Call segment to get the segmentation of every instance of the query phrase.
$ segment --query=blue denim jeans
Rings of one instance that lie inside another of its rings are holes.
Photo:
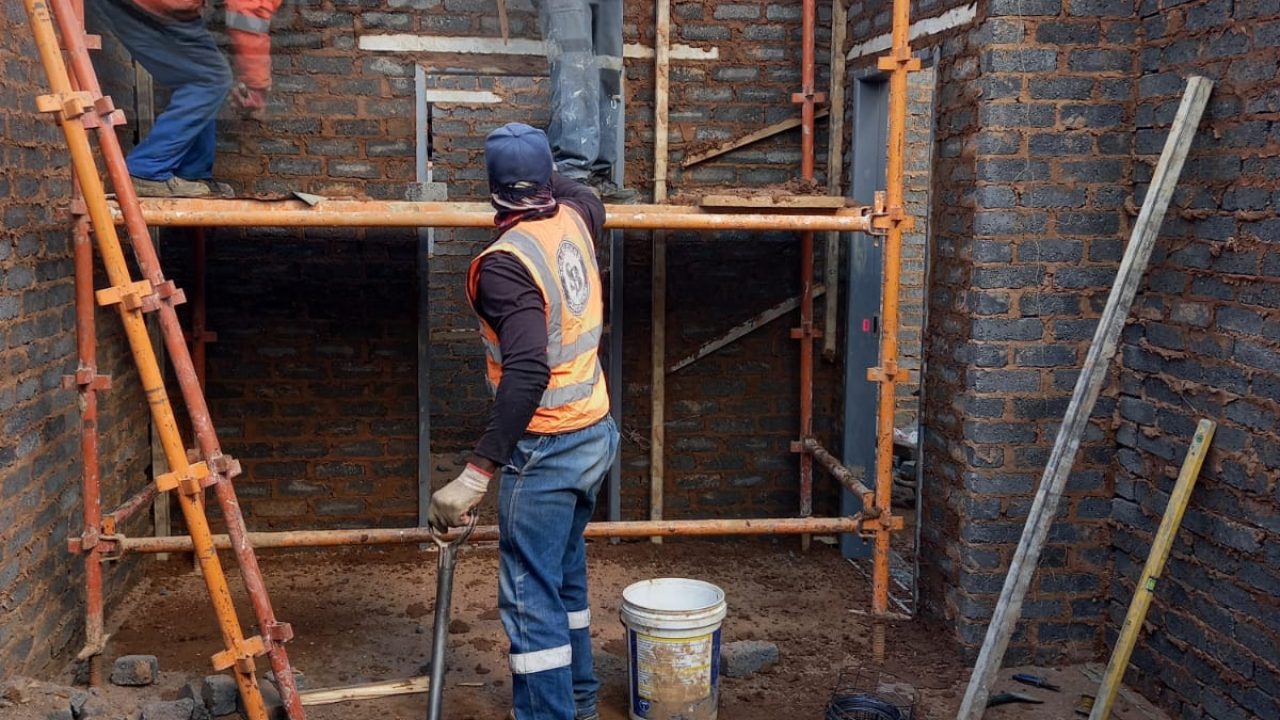
[[[216,118],[230,91],[233,79],[230,67],[202,19],[180,20],[158,18],[130,3],[117,0],[93,0],[85,5],[94,29],[105,29],[117,38],[135,60],[149,72],[156,83],[172,90],[167,108],[156,118],[150,133],[127,155],[126,164],[131,175],[148,180],[165,181],[175,176],[190,180],[211,179],[215,156]]]
[[[536,0],[542,35],[546,43],[551,75],[551,116],[547,132],[559,174],[574,179],[584,179],[594,174],[609,175],[617,158],[617,104],[621,91],[622,43],[622,0]]]
[[[514,711],[518,720],[570,720],[595,714],[598,686],[592,662],[584,528],[594,512],[596,497],[619,447],[619,434],[611,416],[579,431],[547,436],[527,436],[518,442],[510,464],[503,468],[499,495],[500,551],[499,612],[510,642]]]

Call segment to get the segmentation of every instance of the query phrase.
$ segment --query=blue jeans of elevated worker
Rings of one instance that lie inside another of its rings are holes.
[[[534,0],[538,6],[542,36],[546,42],[552,82],[551,117],[547,132],[559,173],[568,178],[582,179],[594,174],[610,174],[618,155],[618,111],[621,89],[622,43],[622,0]]]
[[[232,71],[202,19],[182,20],[163,19],[146,12],[126,0],[93,0],[85,4],[95,28],[108,30],[150,74],[156,83],[172,91],[167,108],[156,118],[150,133],[127,155],[126,162],[131,175],[148,180],[165,181],[175,176],[192,181],[211,178],[215,155],[216,117],[227,98],[232,84]]]
[[[595,508],[596,496],[619,448],[619,434],[611,416],[582,430],[555,435],[525,437],[518,442],[510,464],[503,468],[499,495],[500,551],[499,612],[510,642],[514,710],[518,720],[569,720],[594,714],[599,684],[593,671],[584,530]]]

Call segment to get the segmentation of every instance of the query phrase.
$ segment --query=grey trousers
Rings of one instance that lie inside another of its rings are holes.
[[[550,121],[547,131],[558,171],[566,177],[581,179],[596,174],[610,175],[617,157],[618,105],[621,89],[622,51],[622,0],[536,0],[551,71],[552,92]]]

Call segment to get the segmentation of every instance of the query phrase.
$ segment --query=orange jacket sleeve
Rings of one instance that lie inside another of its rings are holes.
[[[233,50],[233,57],[238,79],[251,89],[266,91],[271,88],[271,44],[269,35],[270,21],[282,0],[228,0],[226,6],[226,23]]]

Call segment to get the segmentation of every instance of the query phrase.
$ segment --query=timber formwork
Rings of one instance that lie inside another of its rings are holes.
[[[203,228],[237,226],[316,227],[492,227],[492,211],[488,204],[325,200],[315,206],[295,201],[203,200],[140,201],[133,192],[114,129],[124,118],[101,92],[89,59],[79,0],[24,0],[53,92],[39,101],[40,109],[55,116],[68,138],[79,194],[74,231],[79,368],[67,381],[82,393],[84,532],[70,547],[86,560],[86,646],[80,657],[95,657],[104,647],[101,563],[129,551],[147,553],[195,551],[210,592],[227,649],[214,655],[214,668],[234,670],[251,720],[266,718],[254,671],[254,656],[267,655],[278,679],[286,713],[293,720],[304,719],[283,642],[291,637],[289,626],[275,618],[253,549],[427,542],[427,528],[250,533],[244,525],[232,484],[240,466],[219,446],[203,393],[203,344],[213,338],[204,326],[204,298],[197,278],[193,331],[184,334],[173,307],[186,298],[162,273],[148,227],[196,227],[197,275],[203,276]],[[720,212],[668,204],[607,207],[606,228],[654,230],[656,252],[665,230],[797,231],[801,242],[800,326],[791,333],[800,343],[799,433],[789,449],[800,456],[800,518],[671,521],[661,519],[662,470],[661,383],[654,383],[654,513],[649,521],[591,523],[588,537],[785,534],[858,533],[874,539],[871,615],[877,619],[873,647],[878,659],[884,656],[884,619],[888,617],[890,534],[904,526],[891,504],[895,384],[905,373],[896,366],[901,236],[913,224],[902,203],[907,74],[920,68],[908,45],[909,0],[893,0],[892,50],[878,64],[889,77],[890,97],[886,189],[872,206],[823,211]],[[876,469],[870,487],[861,468],[847,468],[812,435],[813,343],[823,335],[814,325],[813,232],[859,232],[867,241],[884,243],[883,300],[879,366],[868,369],[868,378],[879,383]],[[96,392],[109,388],[109,379],[97,374],[93,321],[94,298],[119,310],[140,370],[171,471],[106,515],[101,512],[96,442]],[[792,99],[801,106],[802,178],[814,177],[814,124],[826,95],[815,91],[815,0],[803,0],[801,89]],[[177,491],[190,536],[132,539],[120,533],[120,525],[162,492]],[[142,314],[154,311],[188,411],[197,447],[189,460],[174,420]],[[854,517],[812,518],[812,466],[815,461],[862,501],[863,510]],[[261,636],[244,638],[230,601],[216,549],[232,549],[251,598]],[[656,136],[664,140],[669,31],[669,0],[658,0]],[[226,536],[211,536],[204,515],[204,488],[213,487],[229,528]],[[95,130],[118,200],[108,204],[88,142],[87,130]],[[130,278],[114,225],[124,225],[145,279]],[[93,292],[91,237],[96,239],[112,287]],[[666,198],[666,142],[658,141],[655,159],[655,199]],[[655,305],[665,291],[665,269],[655,251]],[[665,371],[665,357],[655,329],[655,371]],[[51,4],[67,57],[64,63],[51,22]],[[496,539],[497,527],[477,528],[474,539]]]

